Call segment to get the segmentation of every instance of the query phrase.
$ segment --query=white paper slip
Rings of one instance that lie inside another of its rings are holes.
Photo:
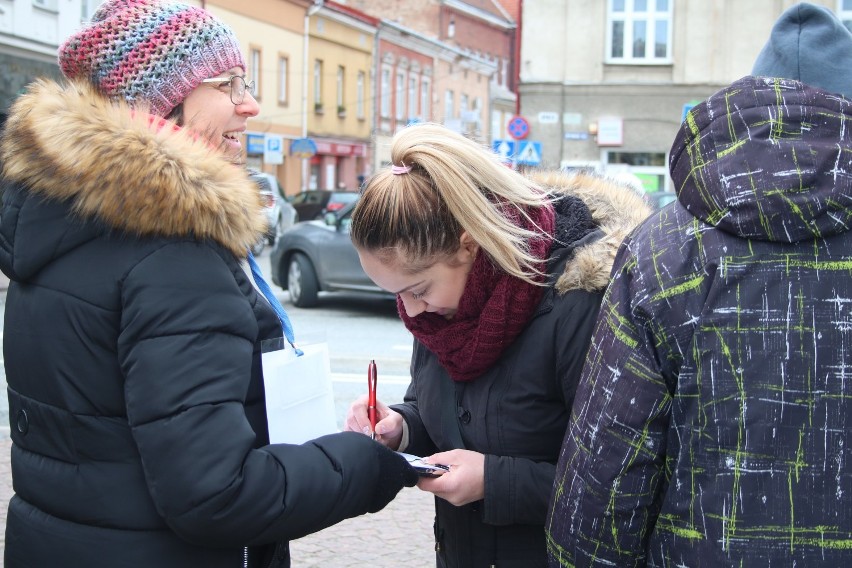
[[[427,477],[437,477],[449,471],[449,466],[440,464],[434,464],[426,462],[420,457],[410,454],[402,452],[396,452],[405,458],[409,463],[417,471],[419,475]]]

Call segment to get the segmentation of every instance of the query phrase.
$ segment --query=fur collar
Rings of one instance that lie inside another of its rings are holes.
[[[244,170],[227,162],[204,142],[170,123],[144,113],[132,111],[126,104],[109,101],[84,82],[58,83],[39,79],[12,106],[2,141],[2,160],[5,178],[25,185],[30,192],[45,198],[69,201],[77,215],[98,220],[111,228],[142,236],[188,236],[216,241],[241,258],[264,230],[266,225],[258,190]]]
[[[603,237],[578,249],[557,281],[556,288],[559,293],[577,289],[592,291],[604,290],[609,283],[612,266],[617,252],[624,238],[651,213],[651,209],[633,189],[610,178],[588,174],[567,175],[556,172],[533,173],[529,177],[547,191],[567,194],[580,198],[590,210],[594,222],[603,233]]]

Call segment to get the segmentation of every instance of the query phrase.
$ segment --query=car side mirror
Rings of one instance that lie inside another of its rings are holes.
[[[336,226],[338,223],[338,218],[335,212],[326,212],[324,218],[326,225],[331,226]]]

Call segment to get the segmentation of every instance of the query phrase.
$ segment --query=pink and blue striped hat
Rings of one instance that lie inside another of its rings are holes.
[[[107,0],[94,14],[91,23],[70,37],[59,49],[59,67],[67,78],[86,78],[106,96],[123,99],[132,104],[146,104],[152,114],[165,117],[177,106],[206,78],[215,77],[234,67],[246,68],[238,41],[230,27],[202,8],[161,0]]]

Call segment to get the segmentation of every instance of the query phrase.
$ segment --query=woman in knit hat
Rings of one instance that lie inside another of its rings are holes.
[[[420,124],[398,131],[391,145],[393,165],[370,179],[352,216],[351,235],[366,273],[382,288],[396,293],[400,317],[415,339],[411,366],[412,381],[402,405],[378,405],[377,439],[391,448],[430,458],[429,462],[449,465],[449,471],[434,479],[423,478],[417,486],[436,495],[435,544],[437,566],[444,568],[532,568],[546,565],[544,524],[558,456],[580,373],[613,258],[623,237],[650,211],[632,189],[602,178],[541,173],[529,179],[505,167],[491,151],[440,125]],[[352,404],[345,427],[351,431],[370,431],[365,398]]]
[[[0,221],[0,267],[11,280],[6,298],[4,355],[12,430],[12,473],[16,494],[9,503],[4,561],[8,568],[69,566],[180,567],[290,566],[287,541],[324,528],[343,519],[381,509],[405,485],[413,485],[417,476],[403,458],[363,436],[342,432],[300,446],[268,444],[259,342],[282,336],[282,322],[242,268],[248,249],[265,228],[260,199],[245,170],[233,165],[248,118],[258,114],[236,38],[228,27],[201,8],[155,0],[110,0],[95,13],[93,21],[60,47],[59,61],[68,82],[37,81],[14,104],[0,146],[5,192]]]

